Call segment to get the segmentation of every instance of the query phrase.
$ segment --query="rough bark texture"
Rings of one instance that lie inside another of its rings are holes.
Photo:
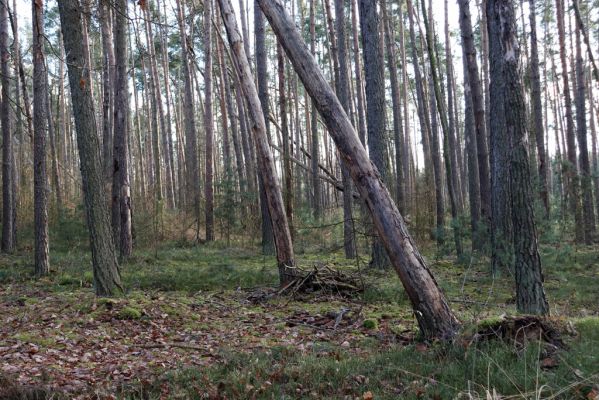
[[[102,127],[103,131],[102,137],[103,149],[103,161],[107,185],[108,189],[112,180],[112,159],[113,119],[114,95],[113,91],[114,87],[114,70],[115,62],[112,29],[113,31],[112,16],[112,8],[108,0],[101,0],[99,5],[101,28],[103,59],[103,65],[102,78],[103,82],[102,95],[102,113],[103,123]]]
[[[0,2],[0,68],[2,88],[2,102],[0,110],[0,119],[2,130],[2,189],[3,193],[2,218],[2,251],[6,253],[12,253],[16,246],[14,232],[17,226],[14,226],[15,194],[13,189],[14,171],[13,138],[10,121],[10,80],[11,82],[9,65],[10,59],[10,55],[8,45],[8,17],[7,0]]]
[[[534,132],[536,140],[538,163],[539,187],[539,193],[545,212],[545,218],[549,217],[550,206],[549,202],[547,156],[545,148],[544,137],[543,112],[542,108],[541,91],[538,51],[538,42],[536,28],[536,19],[535,0],[529,0],[530,8],[529,17],[531,33],[530,34],[531,45],[530,66],[532,109],[534,124]]]
[[[389,71],[391,90],[394,140],[395,144],[396,182],[396,201],[400,212],[405,213],[405,182],[403,164],[403,126],[402,107],[400,103],[400,89],[397,68],[397,61],[395,49],[395,38],[393,34],[392,25],[385,0],[381,0],[381,6],[385,35],[385,41],[387,52],[387,67]]]
[[[577,22],[575,31],[576,51],[576,104],[577,134],[580,162],[580,173],[582,198],[584,229],[584,240],[587,245],[593,242],[596,228],[595,223],[595,216],[593,202],[592,181],[587,139],[586,103],[585,88],[585,69],[582,52],[581,43],[581,24]],[[578,0],[573,0],[576,4]]]
[[[538,239],[534,216],[534,195],[530,184],[531,174],[528,154],[524,96],[520,74],[520,52],[517,36],[517,29],[513,3],[509,0],[488,0],[488,24],[496,28],[497,36],[489,35],[492,43],[494,37],[498,39],[500,52],[490,51],[491,63],[501,63],[502,76],[492,75],[491,81],[502,78],[505,83],[505,93],[503,98],[505,117],[505,130],[499,133],[510,137],[509,175],[511,198],[511,218],[514,232],[513,241],[515,255],[514,260],[514,267],[516,278],[516,300],[518,312],[540,314],[548,314],[549,308],[543,289],[543,279],[540,256],[538,249]]]
[[[377,0],[358,0],[364,65],[366,96],[366,116],[369,154],[383,180],[387,178],[387,163],[385,159],[385,92],[384,71],[382,61],[382,50],[379,39],[379,18],[377,14]],[[385,268],[389,265],[389,261],[379,237],[374,233],[370,266],[377,268]]]
[[[335,28],[338,46],[337,47],[338,51],[339,73],[336,91],[339,99],[346,113],[349,111],[349,90],[348,59],[346,42],[345,15],[345,0],[335,0],[335,16],[336,14]],[[355,258],[356,254],[354,231],[354,223],[352,213],[352,187],[351,178],[346,167],[341,163],[343,191],[344,235],[344,249],[346,258]]]
[[[203,21],[204,29],[204,35],[203,39],[204,49],[204,116],[205,138],[205,195],[205,219],[206,241],[212,241],[215,239],[214,234],[214,224],[213,165],[214,153],[213,155],[214,137],[212,102],[212,28],[211,18],[212,0],[206,0],[204,3],[204,17]]]
[[[313,197],[312,198],[312,203],[314,218],[318,221],[322,216],[322,190],[319,177],[318,179],[318,166],[320,155],[317,112],[315,106],[312,101],[310,113],[311,118],[310,122],[311,136],[311,173]],[[310,45],[311,53],[315,55],[316,47],[315,24],[315,0],[310,0]]]
[[[423,19],[425,26],[427,38],[427,44],[429,56],[429,62],[431,70],[434,94],[441,122],[444,140],[443,149],[443,153],[445,164],[447,186],[450,200],[451,213],[453,221],[454,241],[455,248],[458,258],[461,259],[463,255],[461,240],[457,218],[458,218],[458,210],[456,188],[452,179],[452,171],[456,166],[451,164],[451,159],[449,141],[449,137],[451,134],[447,114],[447,109],[441,91],[440,80],[438,76],[438,71],[435,51],[433,50],[434,42],[433,32],[428,19],[425,4],[422,2]]]
[[[509,156],[511,135],[505,134],[506,126],[504,103],[504,98],[509,95],[507,91],[503,68],[503,50],[501,46],[501,26],[495,8],[496,0],[488,0],[486,12],[489,41],[490,85],[490,107],[494,111],[490,113],[489,120],[491,159],[491,243],[492,269],[493,273],[508,270],[512,265],[513,252],[511,247],[512,241],[512,234],[509,174]],[[483,190],[481,181],[481,195]]]
[[[131,211],[131,203],[128,159],[129,157],[128,140],[129,98],[127,68],[128,60],[127,35],[128,25],[127,0],[118,0],[114,3],[116,8],[114,30],[116,71],[115,72],[115,94],[114,127],[113,170],[113,214],[118,215],[118,230],[119,236],[115,238],[121,259],[127,259],[132,252]]]
[[[34,102],[33,106],[34,142],[34,233],[35,240],[34,253],[35,273],[39,276],[49,274],[49,248],[48,225],[48,198],[46,162],[46,151],[47,95],[47,74],[43,51],[44,35],[44,2],[32,1],[33,55],[33,84]]]
[[[564,111],[566,122],[566,152],[568,162],[564,164],[564,169],[566,173],[569,210],[574,215],[575,223],[575,238],[578,243],[584,241],[584,226],[582,212],[579,195],[580,191],[580,185],[578,173],[576,146],[574,127],[574,122],[572,112],[572,104],[570,88],[570,81],[568,75],[568,66],[565,40],[564,11],[564,5],[563,0],[556,0],[556,17],[558,30],[560,61],[561,59],[564,103]]]
[[[481,216],[485,224],[489,224],[491,216],[491,194],[489,168],[489,155],[487,141],[487,128],[485,112],[485,100],[483,96],[483,87],[480,78],[474,41],[469,2],[468,0],[459,0],[458,3],[460,10],[460,28],[462,40],[463,56],[466,60],[466,64],[468,69],[468,80],[471,92],[475,131],[479,178]],[[479,227],[477,228],[479,237],[483,238],[484,236]]]
[[[200,176],[196,127],[194,108],[194,101],[192,80],[190,68],[190,51],[183,16],[183,7],[180,3],[180,0],[177,0],[177,8],[179,28],[181,39],[181,66],[184,83],[183,115],[185,131],[185,145],[186,179],[188,206],[192,209],[194,217],[196,218],[196,240],[199,240],[200,210]]]
[[[259,97],[261,104],[263,115],[268,117],[269,113],[268,81],[267,68],[266,62],[267,62],[264,22],[264,18],[257,3],[254,3],[254,26],[255,40],[256,74]],[[275,243],[273,235],[273,222],[269,213],[268,199],[264,185],[264,177],[259,176],[259,183],[260,201],[262,221],[262,249],[264,254],[270,255],[275,253]],[[265,117],[265,126],[267,138],[270,140],[269,119]],[[258,176],[265,172],[260,168],[258,168]],[[248,113],[253,111],[248,109]]]
[[[114,243],[111,232],[108,209],[102,189],[103,185],[102,166],[92,95],[90,90],[91,78],[84,51],[82,27],[82,10],[77,0],[60,0],[58,3],[67,64],[79,154],[87,224],[89,229],[95,291],[97,295],[106,296],[114,295],[118,288],[122,291],[119,270]]]
[[[273,223],[274,237],[280,282],[282,287],[295,277],[295,268],[294,254],[291,235],[283,203],[281,189],[277,180],[273,156],[270,149],[265,120],[262,110],[260,98],[252,77],[249,64],[243,47],[243,43],[230,0],[219,0],[222,18],[226,28],[228,40],[234,57],[239,68],[240,82],[245,95],[252,126],[252,131],[256,148],[258,164],[271,219]]]
[[[285,209],[291,233],[293,234],[293,189],[290,148],[289,132],[287,112],[287,100],[285,86],[285,60],[283,50],[277,42],[277,59],[278,77],[279,99],[279,110],[281,122],[281,129],[283,152],[284,195]]]
[[[260,0],[260,5],[310,95],[314,100],[320,113],[337,148],[371,214],[381,239],[413,305],[423,336],[429,338],[440,338],[447,339],[454,336],[459,327],[459,323],[450,309],[444,296],[406,229],[403,218],[397,209],[376,168],[359,140],[358,136],[342,106],[327,82],[282,4],[276,0]]]
[[[472,237],[472,250],[482,250],[483,246],[483,241],[479,232],[480,214],[480,191],[477,150],[472,97],[468,74],[468,68],[467,57],[463,53],[464,83],[464,99],[465,103],[464,116],[464,130],[468,167],[468,188],[470,207],[471,235]]]

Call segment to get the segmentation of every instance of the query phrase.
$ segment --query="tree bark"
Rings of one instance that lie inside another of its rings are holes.
[[[434,44],[434,36],[427,15],[425,3],[422,0],[423,21],[424,21],[427,37],[427,43],[429,55],[429,62],[433,79],[434,93],[441,122],[444,140],[443,149],[447,184],[450,201],[451,213],[453,221],[454,241],[457,256],[459,260],[463,257],[463,252],[458,222],[458,209],[455,183],[452,179],[452,171],[456,166],[451,164],[451,158],[449,140],[451,134],[447,114],[447,109],[441,91],[440,79],[438,78],[436,55],[433,48]]]
[[[385,159],[385,95],[384,72],[382,61],[382,50],[379,39],[379,18],[377,14],[377,0],[359,0],[360,21],[366,89],[366,115],[369,157],[374,163],[383,180],[387,179],[387,163]],[[383,245],[375,230],[372,245],[372,254],[370,266],[376,268],[386,268],[389,264],[389,260],[385,252]]]
[[[337,146],[343,161],[350,171],[352,177],[373,218],[377,230],[412,303],[423,337],[447,339],[453,337],[459,327],[459,323],[445,300],[424,260],[416,248],[405,226],[403,219],[381,179],[376,167],[370,159],[347,115],[323,75],[282,4],[276,0],[260,0],[260,4],[270,23],[301,79],[306,89],[314,100],[333,140]]]
[[[338,53],[339,73],[336,91],[339,99],[346,113],[349,113],[349,90],[348,59],[346,41],[345,0],[335,0],[335,16],[336,14],[335,28],[338,46],[337,47]],[[354,223],[352,213],[352,189],[351,178],[347,169],[342,162],[341,166],[343,189],[343,207],[344,223],[343,227],[344,237],[344,250],[346,258],[350,259],[356,257],[356,251],[354,233]]]
[[[548,218],[550,210],[548,184],[547,156],[545,148],[544,139],[543,112],[542,108],[540,74],[539,70],[538,47],[536,27],[536,19],[535,0],[529,0],[530,5],[529,10],[531,48],[530,70],[531,86],[532,106],[534,125],[534,131],[536,140],[538,163],[539,187],[539,193],[545,212],[545,218]]]
[[[98,296],[111,296],[118,290],[122,291],[119,268],[110,226],[108,209],[102,189],[102,165],[100,153],[100,146],[95,119],[93,100],[90,88],[91,84],[90,72],[84,51],[82,25],[82,10],[77,0],[60,0],[58,3],[67,64],[79,154],[87,222],[90,238],[95,291]]]
[[[284,207],[281,190],[277,180],[273,157],[269,147],[269,140],[267,134],[265,121],[260,98],[252,77],[249,64],[243,47],[243,43],[230,0],[219,0],[222,18],[226,28],[228,40],[234,57],[239,68],[240,80],[245,97],[252,124],[252,131],[256,147],[261,179],[263,184],[273,228],[280,283],[282,287],[296,277],[293,246],[290,231]],[[256,10],[261,13],[260,8]]]
[[[177,0],[177,8],[179,29],[181,38],[181,65],[184,82],[184,103],[183,108],[185,131],[185,143],[186,179],[188,206],[192,209],[194,217],[196,218],[196,241],[199,240],[200,226],[200,178],[198,148],[195,117],[194,110],[194,103],[193,88],[190,68],[189,51],[189,45],[183,17],[183,6],[179,0]]]
[[[569,79],[568,74],[568,65],[566,51],[564,17],[564,7],[563,0],[556,0],[556,17],[558,30],[560,61],[561,59],[565,116],[566,122],[566,139],[567,143],[566,150],[568,162],[564,166],[568,183],[568,199],[570,211],[574,216],[575,222],[575,239],[578,243],[584,241],[584,225],[582,211],[580,204],[580,185],[578,171],[574,123],[572,112],[572,104]]]
[[[503,97],[505,118],[505,130],[496,133],[510,137],[509,179],[511,198],[511,216],[514,232],[513,239],[516,282],[516,301],[518,312],[536,314],[549,314],[549,307],[544,293],[541,261],[538,249],[538,239],[534,216],[534,197],[530,182],[531,177],[528,153],[524,97],[520,74],[520,52],[513,3],[509,0],[488,0],[487,8],[490,40],[499,39],[497,51],[490,50],[491,64],[501,64],[501,75],[491,74],[491,82],[503,78],[505,85],[505,92]],[[498,71],[492,67],[491,71]]]
[[[204,3],[204,18],[203,16],[204,34],[203,40],[204,48],[204,115],[205,137],[205,184],[204,188],[205,192],[205,231],[206,242],[214,241],[214,219],[213,178],[213,160],[214,156],[213,152],[214,138],[212,103],[212,25],[211,18],[212,0],[206,0]]]
[[[35,272],[37,276],[47,275],[49,271],[49,248],[48,225],[48,197],[46,163],[46,148],[47,100],[47,72],[43,53],[44,33],[44,6],[42,1],[32,0],[33,54],[33,86],[34,102],[33,106],[34,126],[34,204],[35,256]]]
[[[116,68],[115,73],[115,82],[114,137],[113,160],[113,214],[118,216],[117,223],[119,236],[115,238],[121,259],[126,259],[132,255],[131,206],[128,153],[129,127],[128,123],[129,115],[129,98],[127,68],[128,58],[127,40],[128,18],[127,0],[117,0],[115,4],[116,8],[114,30]]]
[[[14,232],[16,229],[14,218],[15,200],[15,194],[13,186],[14,174],[13,138],[10,120],[10,70],[9,68],[10,56],[8,45],[8,11],[7,0],[0,2],[0,68],[2,88],[2,102],[0,110],[0,120],[2,128],[2,189],[3,193],[2,224],[2,252],[11,253],[15,251],[16,246]]]
[[[258,86],[258,91],[261,102],[262,111],[264,116],[270,115],[269,110],[268,83],[265,36],[264,23],[264,18],[257,3],[254,3],[254,20],[256,71],[256,75]],[[263,168],[258,168],[260,201],[262,225],[262,248],[263,254],[268,255],[276,254],[274,233],[273,232],[274,228],[272,219],[269,213],[269,209],[266,189],[264,185],[265,177],[259,176],[264,173]],[[270,140],[269,122],[268,118],[265,118],[265,126],[267,138]],[[254,112],[248,109],[249,113]]]
[[[467,61],[469,86],[471,91],[472,102],[474,117],[474,123],[479,175],[481,216],[484,224],[489,225],[491,217],[491,193],[489,169],[489,155],[487,141],[487,125],[485,111],[485,100],[483,96],[483,87],[480,79],[473,33],[469,4],[469,0],[459,0],[458,3],[460,10],[460,28],[462,40],[463,54]],[[478,235],[481,239],[481,245],[486,235],[480,224],[477,228]],[[485,17],[486,22],[486,12],[484,12]]]
[[[580,174],[582,197],[582,206],[584,226],[584,243],[591,244],[594,240],[596,230],[593,197],[592,180],[587,140],[586,100],[585,91],[585,68],[583,60],[581,40],[582,21],[577,20],[575,31],[576,53],[576,104],[577,136],[579,149],[580,165]],[[579,0],[572,0],[576,4]]]

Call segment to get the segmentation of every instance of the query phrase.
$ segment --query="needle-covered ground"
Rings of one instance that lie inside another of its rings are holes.
[[[599,253],[596,248],[544,247],[545,286],[552,309],[551,325],[559,332],[563,345],[536,340],[543,333],[535,329],[499,339],[478,334],[515,314],[512,277],[507,272],[497,279],[490,278],[486,261],[474,259],[464,266],[442,257],[430,257],[432,269],[464,325],[464,332],[452,343],[426,343],[419,341],[417,327],[402,286],[393,271],[372,271],[335,253],[303,254],[298,257],[304,269],[319,263],[360,276],[366,290],[347,299],[330,292],[269,297],[278,283],[274,259],[258,255],[254,250],[226,249],[203,245],[192,247],[164,247],[152,253],[140,252],[121,269],[127,293],[117,298],[96,298],[93,294],[90,261],[83,251],[54,252],[52,273],[49,277],[37,280],[31,278],[30,252],[0,258],[0,398],[89,398],[168,399],[172,398],[271,399],[310,398],[369,399],[421,398],[430,399],[463,398],[562,398],[599,399]]]

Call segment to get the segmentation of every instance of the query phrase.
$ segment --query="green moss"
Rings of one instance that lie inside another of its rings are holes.
[[[363,321],[363,327],[367,329],[376,329],[378,328],[378,324],[377,320],[373,319],[367,319]]]
[[[135,320],[139,319],[143,316],[142,315],[141,311],[135,308],[131,307],[124,307],[123,309],[118,312],[117,317],[118,319],[127,320]]]

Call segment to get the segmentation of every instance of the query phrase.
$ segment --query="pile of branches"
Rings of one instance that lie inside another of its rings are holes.
[[[474,337],[474,341],[481,341],[494,339],[498,339],[521,346],[528,342],[538,340],[549,344],[557,348],[564,348],[565,346],[558,329],[547,319],[526,315],[527,316],[506,317],[492,324],[486,326],[479,330]]]
[[[270,290],[260,289],[251,293],[246,299],[253,303],[258,303],[266,301],[276,296],[294,296],[302,294],[310,294],[315,293],[340,296],[350,298],[364,291],[364,284],[358,273],[350,273],[338,270],[323,264],[317,264],[310,270],[308,270],[296,267],[293,271],[293,278],[288,283],[276,290]]]
[[[346,297],[351,297],[364,291],[364,285],[358,274],[351,274],[338,270],[334,269],[327,265],[322,264],[320,265],[315,265],[312,270],[305,270],[298,268],[296,270],[295,278],[278,290],[279,295],[293,295],[301,293],[310,293],[319,292]]]

